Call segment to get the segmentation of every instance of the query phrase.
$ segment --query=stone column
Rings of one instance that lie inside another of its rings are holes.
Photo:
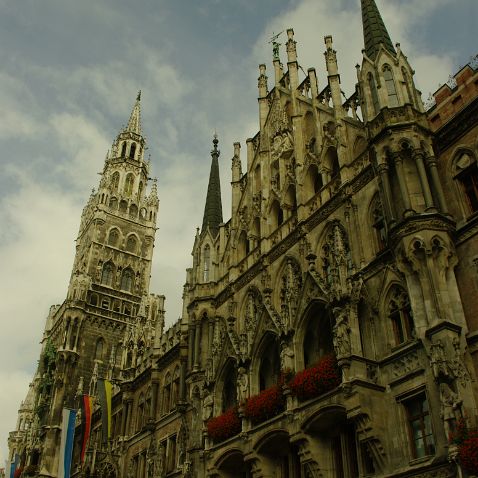
[[[159,387],[159,383],[157,380],[153,380],[152,385],[152,397],[151,402],[150,417],[147,417],[154,421],[156,420],[157,410],[157,399]]]
[[[433,187],[436,192],[438,198],[439,206],[441,212],[446,213],[448,212],[444,195],[437,169],[437,162],[435,157],[429,157],[426,161],[429,170],[431,174],[431,179]]]
[[[126,434],[126,429],[128,410],[128,403],[125,399],[125,401],[123,401],[123,411],[122,415],[121,432],[121,436],[125,436]]]
[[[386,215],[388,216],[389,222],[395,222],[396,219],[393,208],[392,197],[390,183],[388,173],[389,168],[386,163],[382,163],[378,165],[378,171],[380,175],[381,181],[383,188],[384,203],[383,206],[385,210]]]
[[[412,210],[411,207],[410,199],[403,168],[403,159],[396,153],[394,156],[394,161],[401,194],[404,203],[405,209],[405,215]]]
[[[426,210],[434,209],[433,199],[427,177],[424,162],[424,152],[419,151],[414,154],[414,157],[417,167],[420,181],[425,200]]]
[[[199,361],[200,361],[199,353],[200,351],[201,329],[201,323],[200,319],[197,319],[195,323],[195,331],[194,352],[194,369],[195,371],[199,370],[200,365]]]
[[[189,328],[188,341],[188,368],[190,371],[193,367],[194,363],[194,354],[195,332],[195,326],[194,324],[190,324]]]

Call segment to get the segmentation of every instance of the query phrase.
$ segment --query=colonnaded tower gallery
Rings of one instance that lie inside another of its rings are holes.
[[[17,457],[17,476],[59,477],[62,408],[78,409],[70,476],[120,478],[205,477],[322,477],[326,478],[385,477],[451,478],[478,474],[476,456],[478,337],[478,77],[476,57],[434,94],[434,103],[425,109],[413,79],[415,73],[399,44],[393,45],[374,0],[361,0],[364,41],[363,62],[356,67],[357,87],[351,98],[343,99],[336,51],[331,36],[325,36],[326,84],[319,87],[314,67],[301,72],[292,28],[286,31],[287,67],[279,60],[279,43],[274,44],[271,81],[263,64],[258,67],[259,132],[246,141],[246,153],[241,159],[241,145],[235,142],[231,163],[232,212],[229,221],[223,220],[219,174],[220,155],[218,138],[213,139],[210,174],[202,225],[194,238],[192,267],[187,270],[182,317],[168,329],[164,330],[164,296],[150,294],[149,282],[158,206],[156,182],[148,190],[149,162],[145,160],[139,95],[127,126],[118,135],[106,159],[99,187],[90,197],[82,215],[68,296],[61,306],[53,306],[47,319],[38,369],[19,411],[17,429],[9,435],[10,459]],[[99,397],[99,384],[113,384],[108,406]],[[91,420],[85,425],[85,396],[92,405]]]

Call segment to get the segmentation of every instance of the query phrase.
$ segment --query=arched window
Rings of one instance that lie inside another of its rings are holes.
[[[314,303],[309,309],[307,313],[306,331],[304,336],[303,349],[303,353],[304,367],[307,368],[313,365],[322,357],[334,353],[332,334],[331,320],[330,315],[323,304],[318,303]]]
[[[137,241],[134,235],[130,235],[127,240],[126,247],[126,249],[127,251],[135,253],[137,248]]]
[[[120,175],[119,172],[114,172],[111,178],[111,187],[113,191],[117,191],[119,186]]]
[[[122,145],[121,152],[121,156],[122,158],[126,157],[126,142],[123,142]]]
[[[131,173],[129,173],[126,177],[125,183],[124,192],[126,196],[131,196],[132,194],[134,182],[134,175]]]
[[[306,192],[307,198],[309,199],[319,192],[323,185],[321,175],[318,171],[318,167],[313,163],[308,169],[305,182]]]
[[[411,105],[414,105],[414,96],[412,90],[413,86],[406,71],[404,67],[403,66],[401,70],[402,72],[403,80],[405,84],[408,96],[409,101]]]
[[[254,174],[255,191],[260,193],[262,185],[261,176],[261,169],[260,164],[258,164],[255,169]]]
[[[138,207],[134,204],[132,204],[129,209],[129,213],[132,218],[136,218],[138,214]]]
[[[170,409],[171,387],[171,376],[169,372],[165,375],[163,390],[162,412],[164,414],[165,414],[169,413]]]
[[[380,109],[379,99],[374,77],[371,72],[370,74],[369,72],[367,79],[368,79],[368,84],[372,101],[373,109],[373,116],[377,115]]]
[[[93,306],[97,306],[98,302],[98,295],[93,293],[90,297],[90,304]]]
[[[117,209],[118,205],[118,201],[115,197],[111,197],[109,203],[109,207],[112,209]]]
[[[283,220],[283,212],[280,206],[279,201],[275,200],[272,205],[270,213],[271,227],[273,231],[275,229],[282,224]]]
[[[245,231],[240,232],[239,241],[239,258],[241,259],[248,255],[250,251],[249,240]]]
[[[478,169],[476,160],[467,152],[462,152],[455,161],[454,165],[455,173],[455,180],[457,180],[465,200],[465,212],[467,216],[478,211]]]
[[[113,282],[114,272],[114,265],[110,262],[108,262],[104,264],[102,273],[102,277],[101,282],[103,285],[112,286]]]
[[[172,384],[172,386],[171,408],[177,407],[176,406],[179,400],[179,389],[180,375],[180,371],[179,367],[175,367]]]
[[[415,336],[415,331],[412,312],[408,296],[406,292],[402,289],[397,287],[392,292],[388,305],[388,315],[392,325],[395,343],[396,346],[413,339]]]
[[[278,382],[280,371],[280,355],[278,341],[276,337],[269,336],[262,351],[259,370],[259,385],[260,391],[264,390],[274,385]]]
[[[105,343],[104,339],[100,337],[97,341],[96,344],[94,360],[103,360],[104,355],[105,351]]]
[[[136,144],[134,143],[132,143],[130,147],[129,157],[130,159],[134,159],[135,155],[136,148]]]
[[[292,213],[297,210],[297,206],[296,191],[294,185],[290,185],[287,190],[286,194],[285,203],[284,207],[286,208]]]
[[[237,374],[236,369],[232,361],[229,361],[224,371],[223,376],[224,377],[222,393],[222,413],[237,405]]]
[[[145,394],[141,393],[138,400],[137,422],[136,427],[136,431],[140,431],[142,428],[144,424],[144,395]]]
[[[122,199],[119,205],[119,208],[120,212],[126,213],[127,211],[128,205],[127,201],[123,200]]]
[[[382,204],[378,193],[372,198],[370,214],[371,214],[371,222],[375,237],[375,243],[377,252],[379,252],[385,248],[387,238],[386,235],[386,229],[384,216]]]
[[[76,340],[78,333],[78,319],[74,319],[73,327],[72,327],[70,335],[69,349],[71,350],[75,350]]]
[[[389,65],[384,65],[383,70],[383,75],[388,96],[388,107],[396,107],[399,105],[397,93],[393,76],[393,74]]]
[[[119,233],[117,229],[114,229],[110,231],[108,238],[108,245],[110,245],[116,247],[118,243],[119,239]]]
[[[121,290],[125,291],[130,292],[132,291],[133,283],[133,279],[134,275],[132,269],[128,268],[123,271],[121,278],[121,287],[120,285]]]
[[[210,245],[206,244],[203,251],[203,282],[208,282],[209,280],[210,266]]]

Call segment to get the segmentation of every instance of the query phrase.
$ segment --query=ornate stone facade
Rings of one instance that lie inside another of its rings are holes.
[[[142,158],[144,143],[140,129],[138,99],[127,128],[118,137],[107,160],[98,192],[93,193],[83,215],[68,299],[49,314],[40,364],[27,399],[20,410],[19,429],[11,434],[10,447],[38,469],[34,476],[56,476],[59,411],[64,404],[72,406],[82,393],[96,394],[96,380],[106,376],[114,382],[112,439],[102,441],[100,411],[97,407],[85,463],[80,463],[78,442],[74,452],[74,476],[83,477],[364,477],[368,476],[461,477],[455,451],[448,441],[460,419],[476,427],[478,348],[478,243],[476,239],[478,203],[476,92],[477,72],[467,65],[457,76],[457,86],[446,95],[439,89],[436,106],[426,113],[413,81],[413,71],[398,44],[394,48],[373,0],[362,0],[365,46],[356,93],[344,102],[341,95],[338,61],[331,36],[325,37],[325,63],[329,82],[320,92],[314,68],[301,83],[293,29],[287,30],[287,72],[280,62],[277,41],[274,45],[274,83],[270,90],[265,65],[259,65],[259,132],[247,142],[247,160],[242,162],[240,143],[235,143],[231,162],[232,218],[223,224],[219,177],[218,138],[213,141],[211,170],[203,223],[194,240],[192,267],[187,270],[182,320],[163,332],[163,296],[148,295],[151,258],[158,201],[154,183],[149,197],[144,194],[149,165]],[[464,107],[453,111],[458,95]],[[31,425],[26,433],[22,419]]]

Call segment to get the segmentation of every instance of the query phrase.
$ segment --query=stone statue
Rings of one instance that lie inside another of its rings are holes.
[[[351,351],[350,334],[350,329],[345,311],[339,311],[336,315],[337,319],[336,323],[333,328],[333,343],[335,351],[337,358],[344,357],[350,355]]]
[[[246,369],[243,367],[239,367],[238,371],[237,382],[237,395],[239,404],[244,403],[248,397],[248,377]]]
[[[202,419],[204,423],[212,417],[213,409],[213,398],[211,393],[207,391],[203,399],[202,415]]]
[[[430,362],[432,369],[435,378],[444,377],[448,377],[451,375],[451,371],[449,367],[449,364],[445,356],[445,352],[443,344],[441,340],[438,340],[430,345]]]
[[[456,392],[453,391],[447,383],[443,382],[439,384],[441,407],[441,417],[444,422],[445,431],[448,438],[455,430],[456,421],[462,417],[462,401]]]
[[[281,344],[280,358],[281,364],[281,369],[282,371],[289,370],[293,370],[294,368],[294,361],[293,363],[294,354],[292,349],[286,341],[282,341]]]

